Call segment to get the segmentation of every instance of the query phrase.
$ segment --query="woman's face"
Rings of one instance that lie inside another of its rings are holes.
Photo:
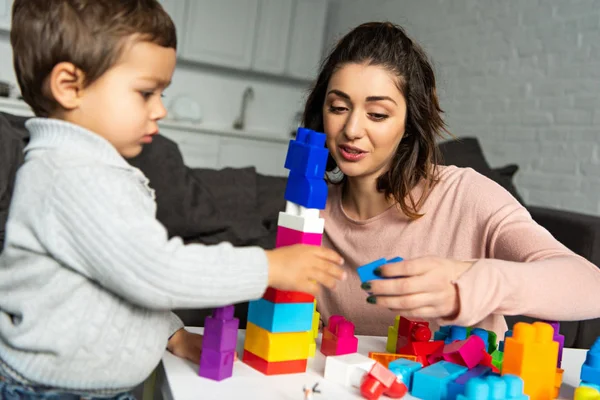
[[[383,67],[364,64],[347,64],[338,69],[332,76],[329,82],[323,107],[323,116],[324,130],[327,136],[327,147],[342,172],[349,178],[364,177],[372,177],[376,178],[388,169],[405,131],[406,109],[406,101],[397,86],[397,77]]]

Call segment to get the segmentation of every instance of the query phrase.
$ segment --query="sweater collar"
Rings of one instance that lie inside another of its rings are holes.
[[[118,152],[111,143],[99,135],[87,129],[75,124],[61,120],[46,118],[31,118],[24,124],[30,133],[30,139],[29,144],[25,147],[25,152],[38,149],[62,149],[60,151],[73,152],[82,157],[88,157],[115,166],[125,168],[132,168]]]

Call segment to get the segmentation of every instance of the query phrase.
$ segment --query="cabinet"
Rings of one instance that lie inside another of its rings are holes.
[[[194,0],[187,2],[187,15],[185,20],[184,39],[181,57],[188,60],[241,69],[249,69],[251,66],[254,47],[255,33],[258,11],[258,0]]]
[[[11,24],[11,12],[12,8],[13,0],[0,0],[0,31],[4,30],[9,31]]]
[[[287,66],[287,74],[293,77],[303,79],[312,79],[316,78],[317,68],[320,62],[323,48],[327,8],[327,2],[323,0],[296,0],[291,27],[291,35],[288,50],[289,54]]]
[[[252,69],[259,71],[276,74],[281,74],[285,73],[290,29],[289,28],[292,16],[293,6],[293,0],[261,0],[259,4],[258,22],[257,27],[255,48],[252,66]]]
[[[221,142],[219,156],[219,168],[230,167],[234,167],[238,168],[250,166],[254,166],[258,173],[269,175],[282,176],[287,176],[287,171],[284,167],[288,144],[279,143],[270,143],[244,139],[230,138],[223,138]]]

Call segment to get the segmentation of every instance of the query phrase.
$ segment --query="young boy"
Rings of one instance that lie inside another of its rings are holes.
[[[16,74],[24,98],[38,116],[26,123],[31,135],[24,164],[19,171],[8,221],[5,247],[0,259],[0,397],[15,393],[23,398],[45,398],[65,396],[92,398],[127,398],[129,389],[144,381],[158,363],[166,346],[177,355],[198,359],[199,337],[182,331],[182,322],[169,311],[175,308],[199,308],[223,305],[261,297],[267,286],[316,293],[320,283],[332,288],[338,279],[344,279],[341,257],[333,251],[311,246],[292,246],[270,251],[254,248],[234,248],[227,243],[215,246],[183,245],[179,237],[169,240],[165,230],[155,218],[154,194],[143,174],[122,159],[137,155],[158,131],[157,122],[167,114],[160,97],[170,81],[176,64],[176,34],[172,21],[156,0],[15,0],[11,36]]]

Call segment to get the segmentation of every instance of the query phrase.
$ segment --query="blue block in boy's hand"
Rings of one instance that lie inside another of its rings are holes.
[[[388,260],[384,259],[386,258],[379,259],[368,264],[362,266],[357,269],[357,272],[360,278],[361,282],[367,282],[372,280],[385,279],[381,277],[374,274],[375,269],[387,264],[392,263],[403,261],[402,257],[396,257]]]

